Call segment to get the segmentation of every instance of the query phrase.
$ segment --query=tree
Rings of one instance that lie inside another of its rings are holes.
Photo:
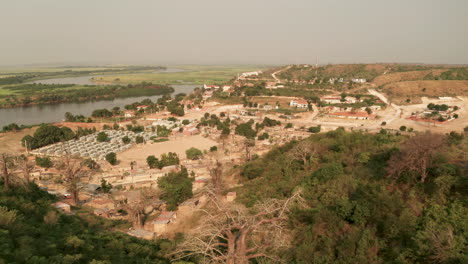
[[[134,227],[140,228],[144,225],[144,221],[147,217],[147,216],[153,212],[153,209],[149,212],[145,213],[145,209],[149,206],[152,205],[155,200],[159,197],[159,193],[155,190],[150,188],[146,188],[141,190],[135,195],[127,196],[127,199],[121,201],[118,207],[127,212],[130,219]]]
[[[252,126],[253,122],[249,121],[250,122],[239,124],[235,129],[235,134],[239,135],[244,136],[247,138],[251,139],[255,138],[256,135],[256,131],[252,129]]]
[[[192,148],[186,150],[186,155],[188,159],[194,160],[199,159],[201,158],[203,154],[202,151],[196,148],[192,147]]]
[[[248,138],[244,140],[244,145],[246,156],[246,161],[250,161],[252,157],[251,156],[251,148],[255,146],[255,140],[253,139],[248,139]]]
[[[193,179],[189,178],[187,169],[183,166],[180,172],[172,172],[158,179],[158,186],[162,193],[160,198],[168,203],[168,210],[176,210],[178,205],[184,201],[192,197],[192,183]]]
[[[387,172],[390,177],[400,177],[405,172],[416,172],[420,177],[421,182],[424,182],[427,176],[427,169],[430,165],[435,155],[439,152],[444,145],[444,136],[427,132],[426,133],[420,134],[410,138],[402,145],[400,151],[392,156],[388,162]]]
[[[158,159],[153,155],[149,156],[148,156],[146,160],[147,160],[147,163],[150,168],[158,168],[160,165],[160,163]]]
[[[80,163],[84,166],[88,167],[90,169],[94,170],[99,168],[100,167],[98,163],[97,165],[97,162],[90,158],[84,160]]]
[[[159,168],[161,169],[162,167],[174,165],[178,165],[180,162],[180,160],[178,156],[175,152],[168,152],[170,153],[165,154],[167,153],[162,154],[160,158],[160,163]]]
[[[108,153],[105,157],[106,161],[110,164],[112,165],[116,165],[117,163],[117,158],[116,153],[112,152]]]
[[[218,150],[218,147],[217,146],[213,146],[211,147],[210,148],[210,152],[214,152]]]
[[[113,184],[108,183],[103,177],[101,180],[101,189],[103,193],[109,193],[113,186],[111,185]]]
[[[91,116],[95,118],[112,117],[113,115],[114,114],[110,111],[106,109],[97,109],[93,111]]]
[[[137,144],[140,144],[144,142],[144,138],[141,136],[136,136],[135,141]]]
[[[308,128],[308,132],[313,133],[319,133],[321,130],[321,126],[319,125],[315,127],[310,127]]]
[[[4,183],[5,190],[7,190],[8,191],[10,186],[11,174],[9,170],[12,164],[12,155],[10,155],[6,153],[0,153],[0,166]]]
[[[37,165],[44,168],[49,168],[53,166],[53,164],[50,158],[48,157],[38,157],[40,156],[36,157],[36,165]]]
[[[128,136],[124,136],[122,139],[122,141],[124,144],[128,144],[132,141],[131,140]]]
[[[97,141],[100,142],[107,142],[109,139],[108,135],[106,134],[108,133],[103,132],[99,132],[96,138]]]
[[[288,153],[288,157],[293,161],[294,160],[298,160],[302,161],[305,170],[311,169],[310,168],[312,164],[317,162],[317,157],[324,149],[322,146],[317,143],[310,141],[306,140],[300,142],[293,147]]]
[[[34,164],[28,160],[28,158],[24,155],[20,155],[16,157],[16,163],[21,171],[23,175],[23,177],[26,183],[29,183],[30,181],[30,174],[31,172],[34,168]]]
[[[71,194],[71,198],[77,206],[79,202],[79,192],[82,187],[80,184],[82,178],[87,177],[88,173],[84,168],[84,167],[79,160],[72,159],[69,154],[62,158],[61,163],[59,166],[61,173],[63,179],[68,192]]]
[[[398,129],[403,132],[404,131],[406,131],[407,127],[406,126],[402,126]]]
[[[207,217],[203,217],[202,228],[197,230],[195,234],[188,234],[184,242],[178,245],[177,249],[173,254],[178,259],[194,256],[199,256],[207,263],[247,264],[251,261],[262,259],[268,259],[276,263],[280,262],[280,258],[276,253],[289,247],[289,238],[285,235],[284,231],[287,227],[287,215],[292,205],[300,198],[297,194],[286,200],[271,199],[262,203],[258,203],[250,210],[238,204],[230,204],[221,202],[216,196],[212,195],[211,200],[213,212],[205,211]]]
[[[223,191],[222,172],[222,165],[217,159],[215,165],[210,171],[210,175],[211,173],[213,187],[214,193],[215,194],[219,196],[222,192]]]

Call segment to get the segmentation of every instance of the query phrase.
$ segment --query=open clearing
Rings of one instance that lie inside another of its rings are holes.
[[[25,150],[25,148],[21,146],[21,140],[24,136],[33,134],[37,128],[38,127],[33,127],[35,128],[26,129],[16,132],[0,133],[0,152],[14,153],[18,154]]]
[[[171,138],[170,141],[150,144],[152,143],[141,145],[137,145],[126,151],[117,154],[118,159],[121,160],[120,166],[129,166],[131,161],[135,161],[139,164],[146,164],[146,158],[151,155],[153,155],[159,158],[161,154],[171,152],[176,152],[181,159],[185,159],[186,157],[185,151],[190,148],[193,147],[197,148],[201,150],[209,150],[210,147],[217,145],[217,142],[206,138],[200,135],[194,136],[182,136],[175,138]]]
[[[409,81],[393,83],[385,85],[382,91],[389,96],[392,101],[398,104],[406,104],[405,101],[409,97],[413,103],[420,103],[421,101],[419,97],[427,97],[450,96],[458,96],[456,95],[464,96],[468,95],[468,81],[446,80],[440,80],[436,81]]]

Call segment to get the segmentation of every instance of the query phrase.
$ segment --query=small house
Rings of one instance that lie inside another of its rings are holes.
[[[227,193],[226,197],[226,201],[229,202],[233,202],[236,198],[236,192],[231,192]]]
[[[167,211],[163,211],[155,220],[151,222],[151,224],[153,227],[153,231],[158,234],[161,233],[163,233],[166,229],[168,224],[169,224],[175,221],[177,216],[176,213],[177,212]]]

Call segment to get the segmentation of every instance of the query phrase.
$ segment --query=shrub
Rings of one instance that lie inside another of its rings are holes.
[[[138,136],[135,138],[135,142],[138,144],[140,144],[144,142],[144,138],[142,136]]]
[[[402,126],[398,129],[400,129],[400,131],[406,131],[407,127],[406,126]]]
[[[217,151],[218,150],[217,146],[212,146],[211,148],[210,146],[210,151],[213,152]]]
[[[131,140],[128,136],[124,136],[122,139],[122,142],[125,144],[127,144],[131,142]]]
[[[321,131],[321,127],[320,125],[315,127],[310,127],[308,128],[308,132],[313,133],[319,133]]]
[[[112,152],[108,153],[105,157],[105,158],[108,163],[112,165],[116,165],[117,163],[117,157],[116,153]]]
[[[41,166],[39,167],[49,168],[53,166],[53,164],[50,158],[48,157],[36,157],[36,165]]]
[[[96,138],[96,140],[99,142],[105,142],[109,140],[109,139],[108,135],[104,132],[99,132]]]
[[[193,147],[187,150],[186,149],[186,154],[187,158],[193,160],[200,159],[203,154],[202,151],[196,148]]]

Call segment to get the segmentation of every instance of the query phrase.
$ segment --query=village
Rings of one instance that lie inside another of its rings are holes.
[[[313,99],[298,96],[268,95],[263,94],[247,96],[245,91],[239,88],[259,87],[268,91],[303,85],[315,85],[316,81],[280,80],[276,75],[280,70],[271,74],[272,81],[258,80],[266,75],[261,71],[241,73],[232,83],[218,84],[207,84],[178,103],[183,109],[183,116],[175,115],[169,111],[148,111],[151,106],[140,104],[133,110],[126,110],[122,113],[126,120],[79,138],[49,145],[29,151],[29,159],[48,157],[54,161],[69,157],[89,160],[98,170],[93,169],[86,178],[80,179],[77,201],[93,215],[110,219],[125,219],[134,225],[127,231],[130,235],[146,239],[173,237],[176,232],[188,227],[187,223],[209,199],[209,192],[221,172],[225,181],[224,203],[234,203],[236,196],[235,187],[241,184],[233,172],[234,168],[263,154],[276,147],[295,139],[299,140],[315,133],[334,130],[340,127],[350,130],[377,133],[383,130],[395,133],[410,133],[428,128],[441,131],[465,124],[467,103],[463,97],[423,98],[423,104],[402,106],[390,102],[385,96],[361,78],[345,79],[340,77],[332,78],[325,82],[330,84],[347,82],[359,85],[355,92],[340,92],[327,90],[322,96]],[[66,213],[72,213],[74,204],[69,191],[60,177],[61,171],[55,168],[43,168],[36,166],[31,172],[32,179],[43,189],[62,198],[55,206]],[[178,204],[175,208],[160,198],[159,180],[172,173],[182,173],[187,172],[192,183],[191,197]],[[243,103],[227,103],[220,100],[244,98]],[[153,166],[150,161],[151,157],[157,160],[161,157],[160,165]],[[188,153],[191,148],[199,152],[194,158]],[[115,162],[109,162],[108,153],[113,153]],[[169,157],[173,160],[167,163],[161,161]]]

